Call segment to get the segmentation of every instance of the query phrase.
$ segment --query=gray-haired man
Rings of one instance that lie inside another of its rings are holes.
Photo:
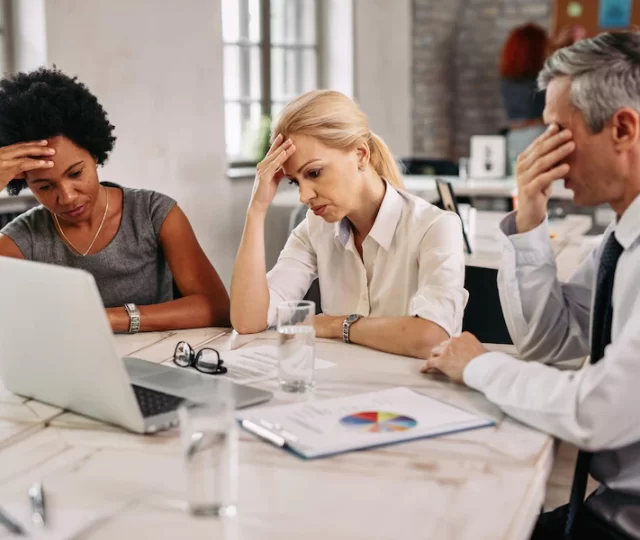
[[[513,417],[581,447],[569,505],[540,517],[532,539],[577,538],[640,538],[640,33],[616,33],[585,40],[557,52],[548,60],[539,78],[539,86],[547,89],[544,119],[551,127],[518,158],[519,209],[500,224],[507,240],[499,275],[500,298],[510,333],[522,357],[550,363],[589,354],[591,362],[578,372],[561,371],[538,362],[521,362],[501,353],[489,353],[470,333],[448,340],[434,350],[423,371],[435,369],[478,390]],[[602,243],[567,284],[558,282],[545,214],[552,181],[563,177],[577,204],[591,206],[608,203],[619,217],[605,233]],[[586,479],[589,472],[602,486],[583,503]]]

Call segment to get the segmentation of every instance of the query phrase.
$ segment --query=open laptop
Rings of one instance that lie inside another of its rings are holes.
[[[204,401],[228,384],[235,395],[237,408],[252,405],[271,399],[272,393],[233,383],[217,375],[205,375],[191,369],[169,367],[133,358],[120,359],[117,354],[113,335],[94,278],[90,273],[80,270],[4,257],[0,257],[0,377],[9,391],[126,428],[137,433],[151,433],[177,424],[177,407],[184,401]]]

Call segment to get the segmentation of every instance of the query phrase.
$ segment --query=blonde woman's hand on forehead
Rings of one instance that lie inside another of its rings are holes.
[[[49,160],[55,152],[55,150],[47,146],[49,142],[45,141],[40,141],[20,143],[0,148],[0,191],[4,189],[13,179],[24,178],[24,173],[31,170],[49,168],[53,166],[53,161]]]
[[[295,147],[290,139],[283,140],[283,136],[279,134],[274,141],[265,157],[257,166],[257,170],[250,205],[250,209],[262,213],[266,213],[277,191],[279,185],[284,176],[282,168],[283,164],[292,156],[295,151]]]

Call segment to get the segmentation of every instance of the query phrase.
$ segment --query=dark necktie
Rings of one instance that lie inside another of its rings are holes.
[[[605,348],[611,341],[611,328],[613,311],[612,298],[615,271],[618,261],[623,249],[612,232],[608,238],[601,255],[597,276],[595,297],[593,307],[591,341],[590,362],[595,363],[602,359]],[[589,452],[579,451],[572,486],[565,530],[565,538],[570,539],[576,515],[584,501],[592,454]]]

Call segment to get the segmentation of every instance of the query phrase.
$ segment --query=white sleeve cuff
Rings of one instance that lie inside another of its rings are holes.
[[[461,331],[464,309],[468,299],[468,293],[464,288],[456,289],[452,289],[430,286],[422,289],[411,299],[408,312],[409,316],[416,316],[435,323],[447,332],[451,336],[459,335]]]
[[[548,221],[546,217],[542,223],[535,228],[525,233],[516,233],[516,212],[513,212],[504,217],[500,224],[500,228],[508,240],[507,245],[515,252],[516,260],[516,264],[533,264],[538,265],[542,262],[553,261],[554,257],[553,251],[551,247]]]
[[[269,292],[270,299],[267,318],[267,322],[268,328],[274,328],[277,324],[277,305],[285,300],[271,288],[269,288]]]
[[[466,385],[479,391],[484,393],[486,386],[494,379],[494,375],[502,370],[508,364],[517,360],[507,354],[499,352],[487,352],[475,358],[467,364],[463,372],[463,380]]]

